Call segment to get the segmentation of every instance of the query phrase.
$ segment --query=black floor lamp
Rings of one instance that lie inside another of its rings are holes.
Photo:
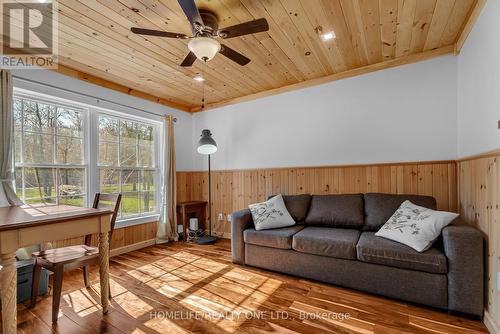
[[[212,208],[211,203],[211,175],[210,156],[216,152],[217,152],[217,146],[215,141],[212,137],[211,131],[205,128],[202,132],[201,137],[198,143],[197,152],[204,155],[208,155],[208,212],[208,217],[209,231],[208,235],[199,238],[195,241],[199,244],[212,244],[217,241],[217,237],[211,235],[212,233],[211,229],[212,227],[211,212]]]

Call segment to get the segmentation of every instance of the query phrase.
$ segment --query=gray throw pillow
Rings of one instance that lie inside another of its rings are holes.
[[[248,205],[251,212],[254,224],[256,230],[261,230],[285,227],[294,225],[295,223],[294,219],[292,218],[285,205],[282,195],[281,194],[272,198],[265,202]]]

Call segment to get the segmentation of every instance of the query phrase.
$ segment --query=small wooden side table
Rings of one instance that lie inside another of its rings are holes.
[[[189,218],[198,218],[198,228],[206,231],[206,223],[207,205],[207,201],[189,201],[187,202],[181,202],[177,203],[177,214],[178,224],[182,222],[183,228],[183,240],[186,241],[187,239],[187,233],[189,226]]]

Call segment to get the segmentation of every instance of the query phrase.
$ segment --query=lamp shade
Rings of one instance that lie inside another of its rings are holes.
[[[207,129],[203,129],[202,132],[201,137],[198,143],[198,145],[197,152],[201,154],[207,155],[215,153],[217,150],[217,145],[215,141],[212,137],[211,131]]]
[[[216,40],[212,38],[206,37],[197,37],[190,40],[188,44],[188,49],[195,54],[198,59],[205,61],[209,61],[220,51],[221,47],[220,43]]]

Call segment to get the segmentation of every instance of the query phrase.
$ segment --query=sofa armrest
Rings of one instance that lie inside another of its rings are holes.
[[[249,209],[245,209],[232,213],[231,230],[231,241],[232,259],[233,263],[245,265],[245,246],[243,236],[243,230],[253,227],[253,221],[251,213]]]
[[[443,241],[444,251],[448,261],[448,309],[454,311],[475,315],[482,317],[484,305],[484,239],[481,231],[460,221],[459,221],[443,229]]]

